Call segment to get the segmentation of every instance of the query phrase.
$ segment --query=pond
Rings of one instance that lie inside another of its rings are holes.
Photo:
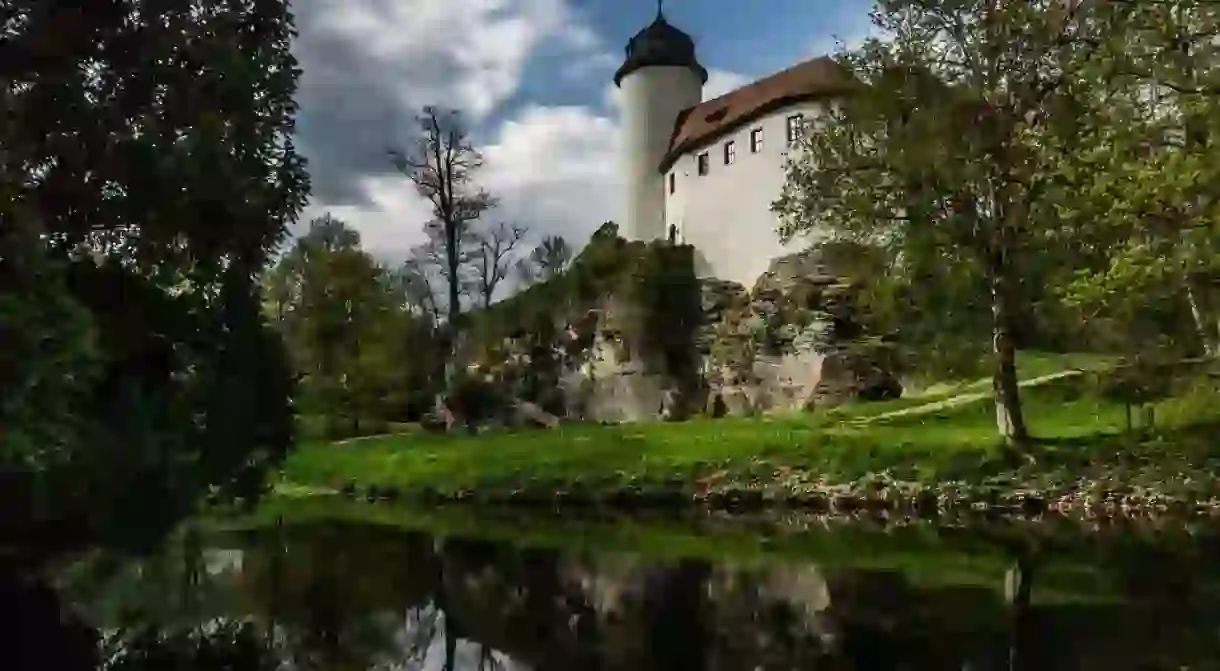
[[[775,519],[510,516],[506,513],[402,511],[378,507],[378,519],[321,514],[243,529],[194,528],[175,536],[158,556],[137,561],[93,560],[65,569],[55,580],[61,601],[98,635],[101,661],[108,668],[142,668],[187,656],[200,668],[398,669],[477,670],[504,669],[742,669],[1220,669],[1220,529],[1134,526],[1094,528],[1075,523],[903,524],[815,519]]]

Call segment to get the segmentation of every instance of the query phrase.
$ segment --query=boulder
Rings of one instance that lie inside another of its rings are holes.
[[[514,406],[520,424],[530,424],[547,428],[554,428],[559,425],[560,419],[556,416],[544,410],[536,404],[526,401],[519,401]]]

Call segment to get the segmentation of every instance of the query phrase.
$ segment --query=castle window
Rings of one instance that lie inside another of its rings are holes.
[[[787,120],[787,138],[790,146],[797,144],[802,139],[804,124],[804,116],[798,113],[797,115],[789,116]]]
[[[706,176],[709,171],[709,156],[707,152],[700,153],[697,158],[698,174],[701,176]]]
[[[735,142],[730,140],[725,143],[724,148],[724,164],[729,165],[733,164],[735,160]]]
[[[754,128],[750,134],[750,144],[752,153],[759,153],[763,147],[763,128]]]
[[[675,192],[676,181],[675,180],[675,173],[671,173],[668,175],[669,193],[672,194]]]

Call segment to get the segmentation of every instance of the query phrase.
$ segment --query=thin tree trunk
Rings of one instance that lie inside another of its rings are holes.
[[[1008,280],[1008,269],[1001,259],[993,263],[990,273],[994,359],[993,382],[997,428],[1000,437],[1008,444],[1024,447],[1028,442],[1028,434],[1023,415],[1015,364],[1015,345],[1010,328],[1011,310],[1011,292]]]
[[[458,345],[458,319],[460,315],[460,304],[459,269],[460,263],[458,246],[459,242],[456,224],[452,222],[445,222],[446,242],[446,258],[448,270],[448,322],[450,338],[448,344],[448,358],[445,375],[445,385],[447,389],[452,386],[456,373],[456,361]]]
[[[1010,608],[1009,650],[1008,669],[1012,671],[1019,671],[1030,667],[1029,661],[1022,653],[1026,652],[1023,645],[1028,634],[1034,570],[1031,557],[1023,555],[1009,569],[1005,577],[1005,596]]]
[[[1220,318],[1215,317],[1207,287],[1196,278],[1187,278],[1185,283],[1186,293],[1196,331],[1200,338],[1207,356],[1212,357],[1220,356]]]

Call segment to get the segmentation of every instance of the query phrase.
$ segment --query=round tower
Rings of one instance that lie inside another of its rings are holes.
[[[658,169],[668,149],[680,112],[702,102],[702,88],[708,77],[706,69],[697,62],[693,38],[666,22],[659,1],[656,19],[627,42],[625,61],[615,74],[615,82],[622,92],[622,167],[627,199],[626,217],[622,230],[628,240],[651,240],[665,237],[665,179]]]

